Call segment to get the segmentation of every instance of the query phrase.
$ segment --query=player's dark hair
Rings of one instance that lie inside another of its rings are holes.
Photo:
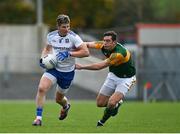
[[[62,14],[58,15],[58,16],[56,20],[58,26],[60,26],[62,24],[66,24],[70,23],[70,19],[69,16]]]
[[[103,36],[111,36],[113,41],[115,41],[117,37],[117,33],[113,31],[108,31],[106,32],[105,32]]]

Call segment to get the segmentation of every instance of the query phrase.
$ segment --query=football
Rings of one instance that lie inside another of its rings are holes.
[[[45,65],[46,69],[51,69],[55,68],[57,64],[57,60],[55,55],[51,54],[48,54],[42,58],[42,63]]]

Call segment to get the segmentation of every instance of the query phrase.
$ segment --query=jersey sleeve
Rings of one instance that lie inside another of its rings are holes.
[[[130,58],[130,54],[128,50],[126,56],[124,56],[120,53],[112,53],[109,58],[106,59],[107,62],[111,65],[115,65],[115,66],[128,62]]]
[[[101,49],[103,46],[103,41],[96,41],[94,47],[96,49]]]
[[[56,30],[54,31],[53,31],[47,34],[46,42],[48,45],[52,45],[52,42],[51,44],[53,36],[57,34],[58,31]]]
[[[48,34],[46,39],[46,43],[50,45],[51,45],[51,39],[49,34]]]
[[[74,45],[75,45],[76,48],[78,48],[83,42],[79,35],[78,35],[75,33],[71,31],[69,34],[71,35],[71,40],[72,40]]]
[[[80,46],[83,42],[81,38],[77,35],[76,34],[75,44],[76,48]]]

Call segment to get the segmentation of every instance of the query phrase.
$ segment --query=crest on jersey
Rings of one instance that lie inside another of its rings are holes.
[[[65,39],[65,43],[69,43],[69,39]]]

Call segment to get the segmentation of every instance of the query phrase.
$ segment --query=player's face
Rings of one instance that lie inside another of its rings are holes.
[[[62,24],[59,26],[58,27],[59,34],[62,36],[66,36],[70,29],[70,24],[69,23],[67,24]]]
[[[112,37],[110,36],[104,36],[103,40],[104,42],[104,49],[111,50],[115,47],[116,42],[112,40]]]

